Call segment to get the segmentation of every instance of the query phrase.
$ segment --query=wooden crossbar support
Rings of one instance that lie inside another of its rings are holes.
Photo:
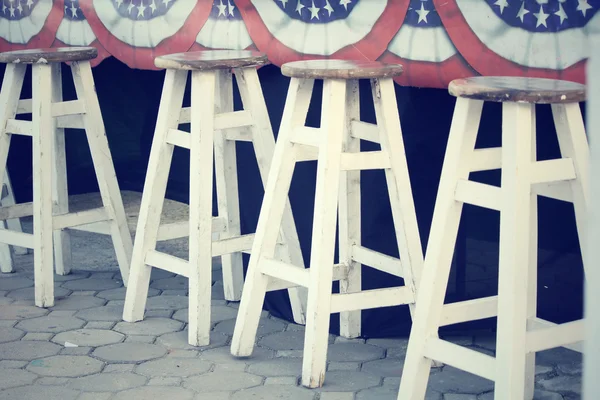
[[[352,245],[351,254],[352,259],[358,263],[398,277],[403,277],[402,270],[402,264],[400,259],[383,254],[359,245]]]
[[[424,353],[427,358],[438,361],[444,364],[450,365],[475,375],[483,377],[490,380],[494,380],[496,375],[495,367],[496,363],[494,357],[438,338],[430,338],[426,340],[426,345]]]

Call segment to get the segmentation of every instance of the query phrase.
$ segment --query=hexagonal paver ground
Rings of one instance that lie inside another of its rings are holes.
[[[305,335],[304,331],[297,331],[293,330],[291,331],[287,331],[275,333],[265,336],[258,341],[258,345],[274,350],[302,350],[304,346],[304,341]],[[333,336],[330,342],[331,344],[333,341]]]
[[[52,343],[41,341],[18,341],[14,342],[9,342],[0,344],[0,360],[18,360],[29,361],[58,354],[62,347]]]
[[[360,343],[338,343],[328,346],[328,353],[327,357],[328,361],[339,361],[350,362],[354,361],[359,362],[364,362],[379,359],[384,356],[384,350],[381,348],[376,346]]]
[[[113,329],[116,331],[129,335],[147,335],[158,336],[166,333],[177,332],[183,328],[183,323],[171,319],[163,318],[148,318],[146,319],[135,323],[125,322],[119,322]]]
[[[163,290],[188,290],[188,278],[178,275],[178,276],[167,278],[162,279],[158,279],[152,282],[150,286],[153,288]]]
[[[78,378],[74,379],[69,382],[69,387],[78,390],[90,392],[115,392],[129,389],[141,386],[146,383],[146,377],[127,372],[125,373],[101,373]]]
[[[121,282],[114,279],[96,279],[98,278],[93,278],[82,279],[69,281],[62,284],[64,288],[77,291],[97,291],[116,288],[123,286]]]
[[[16,329],[11,327],[0,327],[0,343],[3,343],[18,340],[22,337],[23,337],[25,333],[21,330]]]
[[[361,371],[384,377],[400,377],[402,373],[404,362],[403,360],[395,359],[381,359],[379,360],[371,361],[367,362],[362,365]]]
[[[248,367],[248,372],[258,375],[271,377],[280,376],[290,376],[297,377],[301,375],[302,371],[302,359],[298,358],[277,358],[275,359],[259,362],[253,364]]]
[[[212,305],[211,308],[211,322],[216,323],[227,320],[231,319],[235,319],[237,315],[237,310],[231,307],[226,306],[222,305]],[[173,316],[173,318],[188,323],[188,308],[184,308],[186,309],[178,310]]]
[[[123,312],[123,306],[112,305],[114,306],[106,306],[87,309],[79,311],[75,314],[75,316],[88,321],[121,321]]]
[[[31,385],[0,391],[0,400],[39,400],[42,392],[44,399],[61,400],[75,400],[79,394],[79,392],[64,387],[54,386]]]
[[[6,296],[17,300],[33,300],[35,297],[35,291],[33,287],[26,287],[28,288],[23,288],[11,291]],[[59,287],[54,287],[54,296],[58,299],[69,295],[72,291]]]
[[[433,390],[445,393],[453,393],[476,394],[483,393],[487,391],[493,390],[494,384],[493,382],[483,378],[449,366],[445,366],[442,371],[433,375],[429,380],[429,387]]]
[[[101,298],[108,300],[125,300],[126,288],[122,287],[119,288],[104,290],[96,294],[96,297]],[[158,290],[150,288],[148,291],[148,297],[156,296],[161,292]]]
[[[208,346],[197,347],[189,345],[188,340],[188,330],[164,334],[158,338],[157,337],[156,343],[170,349],[194,350],[201,349],[206,349],[224,346],[229,343],[230,336],[216,332],[210,332],[210,342]]]
[[[106,303],[106,300],[95,297],[89,296],[71,296],[64,299],[59,299],[55,302],[55,306],[51,310],[79,310],[97,307],[102,306]]]
[[[189,378],[184,381],[184,387],[200,392],[217,392],[225,389],[232,391],[248,388],[260,385],[264,381],[262,377],[243,372],[211,372],[206,374]]]
[[[97,347],[122,342],[125,338],[125,336],[117,332],[101,329],[79,329],[60,333],[53,337],[52,341],[59,344],[64,345],[65,342],[69,342],[81,346]]]
[[[267,360],[272,358],[276,355],[273,351],[258,347],[255,347],[251,356],[238,358],[231,355],[229,347],[220,347],[200,352],[200,358],[214,362],[221,363],[228,363],[243,362],[250,364]]]
[[[72,330],[80,328],[85,324],[85,321],[74,317],[52,316],[45,316],[41,317],[21,321],[15,327],[28,332],[49,332],[54,333]]]
[[[316,397],[316,393],[308,389],[298,387],[289,385],[270,385],[266,386],[260,386],[235,392],[231,398],[233,400],[270,400],[274,399],[283,400],[312,400]]]
[[[38,376],[32,373],[23,370],[15,369],[0,369],[0,390],[21,386],[32,384],[34,380],[38,378]]]
[[[3,305],[0,314],[0,320],[19,320],[37,317],[43,316],[49,313],[49,311],[45,309],[33,306],[19,305]]]
[[[371,388],[364,390],[358,392],[355,399],[358,400],[396,400],[398,395],[398,385],[383,385],[385,386]],[[428,388],[424,400],[442,400],[443,398],[441,393],[433,391]]]
[[[127,390],[117,393],[113,398],[113,400],[130,400],[134,399],[153,400],[192,400],[194,397],[194,392],[190,390],[179,387],[153,386],[146,386]]]
[[[88,356],[80,356],[58,355],[42,359],[31,361],[27,367],[28,370],[43,376],[60,377],[76,377],[94,374],[100,372],[104,366],[104,363]]]
[[[159,360],[155,360],[143,363],[135,368],[135,372],[142,375],[155,377],[156,376],[179,377],[193,376],[205,373],[210,370],[212,363],[207,361],[200,360],[193,358],[174,358],[164,358]]]
[[[28,278],[24,277],[2,277],[0,280],[0,290],[9,291],[18,289],[31,287],[34,285],[34,281]]]
[[[272,319],[264,318],[260,318],[259,324],[257,332],[257,336],[263,336],[271,333],[278,332],[282,332],[285,330],[286,324],[280,321]],[[231,320],[226,320],[219,323],[215,326],[214,330],[218,332],[228,333],[232,334],[236,321],[235,319],[229,319]]]
[[[161,357],[166,354],[166,350],[164,347],[151,344],[130,342],[128,343],[121,343],[100,347],[94,350],[92,354],[96,357],[108,362],[127,363],[135,363],[155,359]]]
[[[321,392],[352,392],[372,387],[378,386],[381,384],[382,378],[379,376],[372,375],[365,373],[353,371],[328,371],[325,375],[324,385],[320,388],[314,389],[313,390]]]
[[[146,308],[148,310],[175,310],[182,309],[188,307],[188,296],[182,296],[162,295],[153,297],[147,299]]]

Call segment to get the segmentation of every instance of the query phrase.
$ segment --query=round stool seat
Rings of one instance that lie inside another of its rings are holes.
[[[267,56],[263,53],[255,51],[243,50],[212,50],[206,51],[186,52],[166,55],[155,58],[155,66],[159,68],[170,69],[193,70],[208,70],[253,67],[265,65],[269,63]]]
[[[373,61],[331,60],[324,60],[311,60],[291,62],[283,64],[281,70],[283,75],[296,78],[319,79],[359,79],[382,78],[389,78],[398,76],[402,74],[403,70],[402,66],[398,64],[389,64]]]
[[[0,63],[44,64],[78,61],[85,61],[97,58],[98,53],[97,49],[93,47],[60,47],[58,48],[28,49],[5,52],[0,53]]]
[[[512,77],[491,77],[475,77],[453,80],[449,85],[449,92],[452,96],[494,102],[516,102],[542,104],[571,103],[585,101],[586,97],[585,85],[568,81],[538,78]]]

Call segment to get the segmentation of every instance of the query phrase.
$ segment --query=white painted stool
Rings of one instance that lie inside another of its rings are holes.
[[[585,101],[585,86],[572,82],[511,77],[476,77],[450,82],[449,92],[458,98],[448,141],[417,300],[418,306],[414,318],[398,398],[402,400],[424,399],[430,370],[430,360],[436,360],[482,377],[495,381],[495,400],[533,399],[535,366],[535,352],[561,346],[580,351],[583,337],[583,320],[556,325],[536,316],[537,274],[537,195],[574,203],[578,234],[583,243],[586,209],[589,202],[588,145],[578,102]],[[499,296],[443,305],[463,203],[500,211]],[[497,316],[496,358],[443,340],[438,337],[438,327]],[[551,103],[562,159],[536,161],[535,104]],[[502,148],[474,149],[484,101],[502,102]],[[502,169],[501,187],[469,181],[469,172]]]
[[[299,286],[308,288],[308,297],[302,380],[302,385],[313,388],[322,386],[325,376],[330,314],[340,312],[340,330],[343,337],[357,337],[361,335],[361,310],[405,304],[414,305],[415,282],[422,266],[423,258],[392,78],[401,74],[403,67],[375,62],[361,62],[330,60],[314,60],[288,63],[282,66],[282,73],[291,79],[271,171],[266,189],[230,352],[236,356],[248,356],[252,354],[261,311],[266,291]],[[318,160],[310,267],[307,271],[273,258],[283,209],[296,162]],[[401,261],[361,246],[360,170],[384,169],[386,177]],[[361,263],[405,279],[406,286],[361,291]],[[376,111],[377,125],[360,121],[359,93],[359,79],[371,79],[372,94]],[[304,127],[315,79],[323,79],[323,102],[320,128]],[[360,140],[381,144],[381,151],[360,152]],[[334,265],[335,236],[339,212],[339,263]],[[332,294],[332,281],[340,281],[340,294]]]
[[[70,48],[36,49],[0,53],[0,62],[7,64],[0,95],[0,176],[5,176],[10,140],[13,134],[31,136],[33,143],[33,202],[11,205],[4,201],[0,213],[0,220],[8,220],[33,215],[34,230],[32,234],[0,228],[0,243],[34,249],[35,304],[40,307],[49,307],[54,304],[53,257],[57,274],[69,274],[71,267],[71,255],[70,240],[67,229],[75,229],[111,235],[123,281],[127,283],[132,242],[106,136],[89,61],[97,56],[97,49],[90,47]],[[65,150],[65,128],[85,129],[104,207],[69,214]],[[78,100],[62,101],[61,62],[70,62]],[[25,72],[28,63],[32,65],[32,99],[19,100]],[[16,120],[15,115],[32,113],[32,121]]]
[[[13,260],[12,253],[23,255],[28,253],[28,249],[24,247],[14,246],[4,243],[0,243],[0,272],[5,273],[10,273],[14,271]],[[4,181],[0,196],[0,206],[12,206],[16,204],[11,182],[7,171],[5,171]],[[7,229],[18,232],[22,232],[22,226],[19,218],[15,218],[4,221],[0,221],[0,229]]]
[[[240,223],[235,141],[252,141],[263,183],[268,175],[275,142],[256,67],[269,63],[266,56],[260,52],[219,50],[182,53],[155,58],[155,66],[167,69],[143,194],[134,248],[130,284],[127,290],[123,319],[132,323],[143,319],[152,267],[163,269],[189,278],[189,313],[188,340],[191,345],[202,346],[209,344],[210,320],[211,313],[212,257],[221,256],[225,300],[239,301],[243,285],[242,252],[248,252],[254,240],[254,234],[240,235]],[[190,149],[190,210],[189,221],[159,225],[173,151],[175,146]],[[304,266],[290,205],[284,201],[285,226],[274,234],[281,233],[280,258],[299,266]],[[189,236],[189,261],[183,260],[156,250],[156,242]],[[304,301],[299,290],[291,289],[289,295],[296,322],[304,323]],[[232,68],[235,74],[245,110],[233,111],[233,89]],[[191,107],[181,108],[189,69],[192,70]],[[213,145],[214,152],[218,210],[218,217],[212,217],[213,193]],[[191,133],[178,130],[178,124],[191,123]],[[219,235],[219,240],[213,242],[212,234]]]

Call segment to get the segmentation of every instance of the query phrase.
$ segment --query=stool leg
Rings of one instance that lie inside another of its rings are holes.
[[[326,367],[330,315],[331,285],[333,274],[337,211],[340,179],[340,164],[343,136],[345,129],[346,84],[345,80],[325,80],[323,86],[323,101],[321,123],[321,129],[326,135],[319,149],[311,249],[309,289],[308,294],[302,377],[302,385],[311,388],[321,387],[323,383]]]
[[[2,84],[0,91],[0,176],[5,177],[5,181],[9,183],[6,167],[11,137],[13,135],[5,133],[6,121],[15,117],[22,87],[24,75],[26,70],[26,65],[22,64],[7,64],[6,67]],[[13,261],[9,244],[2,243],[0,246],[0,253],[2,256],[0,259],[0,272],[9,273],[13,271]],[[4,221],[1,225],[0,229],[4,228]],[[2,204],[6,206],[11,204]]]
[[[2,200],[2,206],[11,206],[17,204],[15,199],[11,181],[7,170],[5,170],[4,183],[6,185],[7,191],[6,196]],[[21,220],[17,218],[6,220],[6,225],[7,229],[14,231],[21,232],[23,231]],[[15,254],[22,255],[28,254],[28,249],[24,247],[12,246],[12,250],[13,250]]]
[[[9,273],[13,272],[13,263],[14,263],[11,246],[5,243],[0,243],[0,272],[5,273]],[[6,169],[5,168],[4,181],[2,191],[3,196],[6,188],[6,194],[4,198],[2,198],[2,207],[10,206],[15,204],[11,189],[9,177]],[[5,229],[10,229],[9,220],[5,221],[0,221],[0,230]],[[17,221],[19,228],[21,227],[19,219],[13,219],[12,221]]]
[[[455,200],[454,193],[458,181],[469,177],[468,155],[474,150],[483,102],[478,100],[457,99],[443,165],[423,269],[416,302],[418,306],[414,313],[413,322],[398,395],[398,400],[422,400],[425,396],[432,361],[425,356],[426,345],[429,338],[437,338],[439,323],[443,306],[462,209],[463,203]]]
[[[532,104],[510,103],[503,103],[502,144],[502,173],[501,184],[502,208],[500,214],[500,236],[498,302],[496,361],[495,400],[521,398],[525,395],[526,349],[526,341],[528,309],[524,306],[527,302],[529,252],[530,250],[528,224],[523,225],[522,221],[530,221],[531,184],[529,178],[529,172],[531,165],[531,150],[533,130],[532,122],[536,107]]]
[[[231,346],[231,354],[235,356],[248,356],[252,354],[255,339],[269,279],[260,272],[260,259],[274,257],[279,230],[273,228],[280,225],[285,209],[286,200],[293,174],[295,163],[293,144],[289,139],[294,128],[304,125],[310,102],[314,81],[309,79],[302,79],[292,78],[290,82],[278,138],[275,147],[266,185],[262,204],[253,244],[241,301],[235,326]]]
[[[191,109],[195,111],[191,115],[190,148],[190,203],[189,270],[189,310],[188,341],[191,345],[198,346],[208,345],[209,341],[211,306],[212,264],[212,229],[213,147],[215,104],[216,71],[192,71]]]
[[[361,174],[360,170],[341,171],[339,198],[339,263],[345,263],[349,266],[347,279],[339,280],[340,293],[351,293],[361,291],[362,285],[361,273],[362,265],[352,259],[352,246],[361,244],[361,197],[360,184]],[[343,152],[348,153],[355,153],[360,152],[360,139],[351,136],[351,124],[353,120],[360,120],[359,80],[348,80],[347,84],[346,101],[346,125],[343,140]],[[353,338],[361,336],[361,310],[340,312],[340,335],[344,337]]]
[[[53,159],[53,199],[55,206],[55,215],[67,214],[69,211],[65,145],[65,129],[54,126]],[[72,261],[70,234],[66,229],[58,230],[53,233],[54,248],[55,270],[58,275],[66,275],[70,273]],[[61,63],[52,63],[52,70],[53,88],[52,99],[53,102],[61,102],[63,99],[62,86],[61,67]]]
[[[214,147],[215,173],[217,192],[218,215],[226,220],[226,231],[220,235],[220,239],[240,236],[240,217],[236,152],[236,141],[226,139],[223,131],[216,131],[214,135]],[[241,251],[221,256],[224,294],[225,299],[231,301],[240,301],[243,285],[243,263]],[[216,87],[216,113],[233,112],[233,88],[232,75],[229,70],[218,71],[218,79]]]
[[[265,188],[268,177],[275,146],[275,140],[258,75],[255,68],[245,68],[236,71],[236,77],[244,108],[251,111],[254,119],[254,125],[250,128],[252,132],[252,141],[262,181]],[[288,198],[285,205],[280,230],[280,237],[282,245],[277,247],[279,258],[283,261],[304,268],[304,262],[290,203]],[[303,287],[295,287],[288,290],[294,321],[299,324],[305,324],[307,289]]]
[[[35,64],[32,68],[33,81],[32,85],[33,165],[33,220],[34,254],[35,294],[35,304],[39,307],[50,307],[54,305],[53,265],[53,229],[52,172],[52,153],[54,130],[54,122],[51,109],[53,86],[51,65]]]
[[[124,285],[127,285],[132,251],[132,239],[128,226],[121,195],[105,131],[100,107],[96,93],[90,62],[75,62],[71,64],[71,68],[78,98],[83,100],[87,111],[83,116],[85,129],[104,207],[110,220],[111,235]]]
[[[155,249],[173,152],[174,146],[166,141],[169,129],[177,129],[184,95],[188,72],[170,69],[166,72],[157,120],[150,154],[141,203],[132,258],[130,277],[125,300],[123,315],[124,320],[130,322],[138,321],[143,319],[150,281],[151,267],[145,264],[145,257],[148,252]]]

